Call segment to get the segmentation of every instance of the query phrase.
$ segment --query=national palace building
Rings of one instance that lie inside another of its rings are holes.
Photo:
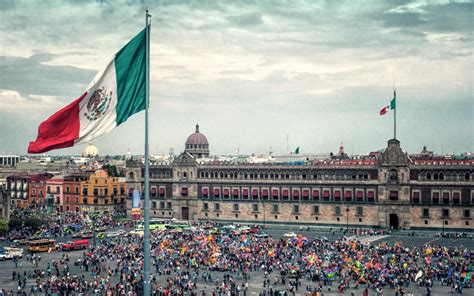
[[[196,132],[189,136],[185,144],[185,151],[170,162],[150,166],[150,209],[152,218],[195,220],[205,220],[210,219],[225,222],[281,224],[303,224],[345,227],[388,227],[408,229],[447,229],[464,231],[473,229],[474,191],[474,158],[455,159],[435,156],[424,149],[424,154],[409,155],[401,149],[399,140],[391,139],[383,151],[354,159],[343,157],[345,153],[323,159],[318,158],[295,162],[242,163],[229,161],[202,160],[209,156],[209,143],[196,125]],[[143,189],[143,163],[131,159],[126,166],[126,179],[129,195],[135,189]]]

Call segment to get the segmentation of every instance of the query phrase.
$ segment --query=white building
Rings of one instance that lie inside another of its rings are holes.
[[[12,167],[17,165],[17,164],[20,160],[20,156],[18,155],[0,155],[0,166],[10,166]]]

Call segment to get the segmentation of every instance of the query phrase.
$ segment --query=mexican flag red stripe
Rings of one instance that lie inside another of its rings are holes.
[[[389,105],[388,105],[384,107],[380,110],[379,114],[382,115],[386,114],[389,110],[390,106],[389,108]]]
[[[89,142],[98,137],[109,132],[119,125],[126,121],[129,117],[138,112],[145,109],[146,73],[146,28],[121,49],[101,72],[99,72],[81,96],[68,105],[62,108],[40,124],[37,139],[29,144],[28,153],[43,153],[51,150],[69,147]]]
[[[382,108],[379,112],[380,115],[384,115],[385,114],[390,110],[392,109],[392,110],[396,108],[396,97],[395,97],[390,101],[389,105],[386,106]]]

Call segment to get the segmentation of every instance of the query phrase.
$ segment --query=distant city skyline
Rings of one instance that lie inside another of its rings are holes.
[[[151,46],[150,149],[152,153],[167,154],[171,146],[177,154],[184,150],[184,142],[197,122],[209,141],[211,155],[242,154],[267,154],[270,146],[275,154],[287,154],[287,134],[289,152],[299,146],[301,153],[336,153],[342,141],[348,154],[365,154],[386,147],[387,140],[393,137],[393,113],[379,117],[379,110],[391,100],[394,86],[397,90],[397,136],[405,152],[418,153],[425,146],[439,154],[474,152],[473,46],[472,15],[474,3],[467,1],[410,1],[400,0],[357,3],[311,1],[291,2],[281,1],[192,3],[184,1],[165,3],[124,1],[58,2],[50,3],[0,2],[0,154],[26,154],[28,142],[35,139],[39,123],[79,96],[95,75],[123,44],[143,28],[145,6],[149,7],[152,17]],[[133,154],[143,154],[143,113],[134,116],[111,133],[93,142],[103,154],[125,154],[129,147]],[[84,146],[48,152],[52,155],[80,154]]]

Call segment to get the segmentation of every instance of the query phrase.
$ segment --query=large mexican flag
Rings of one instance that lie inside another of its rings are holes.
[[[55,149],[63,148],[86,143],[112,130],[117,126],[125,122],[129,117],[138,112],[145,109],[146,105],[145,93],[146,89],[146,29],[144,29],[121,49],[101,72],[99,72],[81,96],[68,105],[62,108],[40,124],[36,141],[29,142],[28,153],[41,153]]]

